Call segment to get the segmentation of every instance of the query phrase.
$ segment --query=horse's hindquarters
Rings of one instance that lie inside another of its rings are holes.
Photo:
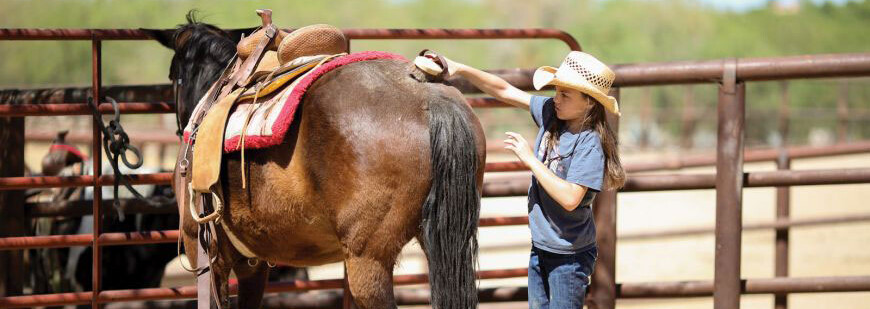
[[[326,74],[312,85],[283,143],[271,148],[245,152],[248,189],[241,189],[240,155],[229,155],[226,168],[228,196],[226,224],[257,254],[295,265],[309,265],[337,261],[349,255],[371,253],[388,262],[394,259],[405,243],[420,233],[420,208],[429,190],[430,178],[429,140],[427,106],[431,88],[401,73],[408,68],[405,63],[378,60],[350,64]]]

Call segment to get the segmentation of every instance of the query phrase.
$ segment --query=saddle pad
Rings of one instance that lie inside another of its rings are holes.
[[[310,71],[270,98],[265,98],[256,104],[252,104],[253,100],[243,100],[237,103],[235,109],[229,117],[225,132],[223,148],[225,153],[235,152],[243,149],[260,149],[281,144],[294,118],[295,113],[307,90],[319,77],[343,65],[362,61],[384,59],[392,59],[407,61],[403,56],[387,52],[371,51],[365,51],[338,57]],[[246,120],[249,121],[245,129],[244,146],[241,141],[242,133]],[[189,130],[185,130],[184,140],[189,143]],[[247,120],[248,116],[253,110],[253,115]]]
[[[266,108],[259,108],[251,118],[245,133],[244,149],[259,149],[277,145],[281,143],[294,118],[295,113],[307,90],[319,77],[341,66],[356,62],[381,59],[394,59],[408,61],[403,57],[392,53],[372,51],[349,54],[336,58],[312,70],[289,86],[279,94],[274,106]],[[250,109],[257,107],[252,104],[238,104],[237,108],[230,117],[225,136],[224,151],[228,153],[242,150],[241,139],[242,129]]]

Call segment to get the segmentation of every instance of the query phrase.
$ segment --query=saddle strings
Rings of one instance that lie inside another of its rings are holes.
[[[249,112],[246,116],[244,124],[242,130],[239,142],[241,146],[241,164],[240,164],[242,183],[242,189],[246,189],[245,154],[245,150],[244,148],[247,128],[249,124],[252,117],[259,108],[257,104],[257,100],[259,96],[262,85],[260,82],[255,85],[255,91],[253,100],[252,107]],[[273,77],[274,71],[272,71],[265,80],[269,80]],[[271,41],[268,43],[269,45],[273,38],[268,38],[266,40]],[[262,52],[265,54],[265,50]],[[278,36],[277,32],[275,35]],[[239,145],[237,143],[237,148]]]
[[[245,142],[247,134],[247,129],[251,119],[256,112],[260,107],[257,103],[259,96],[261,88],[261,83],[258,83],[255,87],[255,91],[251,108],[246,116],[244,124],[242,130],[239,142],[236,146],[240,145],[241,157],[241,164],[240,164],[242,184],[242,189],[246,189],[245,154]],[[266,80],[270,80],[274,71],[272,71]]]
[[[242,189],[246,189],[246,177],[245,144],[248,127],[252,118],[263,105],[257,105],[257,99],[259,98],[260,92],[265,84],[261,82],[255,85],[255,91],[252,104],[252,108],[247,113],[244,124],[242,128],[239,141],[237,144],[237,148],[239,148],[241,153],[241,164],[240,164],[242,184]],[[315,68],[334,58],[346,54],[344,53],[328,56],[322,59],[314,66],[308,70]],[[263,81],[268,81],[272,79],[276,71],[272,71]],[[270,104],[267,108],[269,108],[263,114],[267,116],[274,104]]]

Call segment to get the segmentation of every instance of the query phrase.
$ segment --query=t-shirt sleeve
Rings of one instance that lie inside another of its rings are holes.
[[[530,113],[535,123],[539,128],[543,125],[546,114],[545,110],[547,105],[552,105],[551,98],[543,96],[532,96],[530,102]]]
[[[598,137],[594,136],[583,143],[579,145],[571,159],[571,163],[566,176],[566,181],[580,185],[596,191],[600,191],[603,183],[604,173],[604,166],[605,160]]]

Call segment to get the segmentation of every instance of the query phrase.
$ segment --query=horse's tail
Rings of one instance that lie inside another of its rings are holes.
[[[431,301],[434,309],[465,309],[477,307],[477,296],[476,273],[478,244],[477,233],[480,205],[480,199],[476,177],[476,173],[479,165],[474,132],[468,118],[471,112],[462,104],[441,95],[429,102],[429,120],[432,182],[429,194],[423,206],[423,227],[422,239],[429,264],[429,279],[431,287]]]

